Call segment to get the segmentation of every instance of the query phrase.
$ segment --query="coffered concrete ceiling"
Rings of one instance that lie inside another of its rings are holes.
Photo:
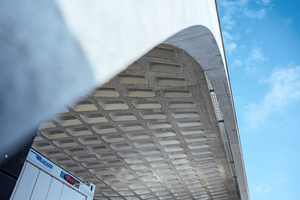
[[[233,200],[238,199],[238,188],[231,165],[221,132],[224,127],[222,114],[218,106],[218,100],[212,87],[201,66],[186,52],[173,46],[161,44],[139,59],[107,83],[90,94],[86,95],[75,105],[65,108],[60,114],[49,121],[41,124],[38,134],[34,142],[33,147],[86,182],[91,182],[97,185],[95,199],[125,199],[129,200],[142,199],[225,199]]]
[[[7,1],[0,4],[0,22],[4,24],[4,36],[0,38],[3,45],[0,60],[4,67],[0,75],[2,83],[1,100],[4,109],[0,114],[1,123],[0,130],[0,164],[20,150],[24,142],[31,141],[39,122],[50,120],[41,124],[33,147],[84,180],[97,184],[96,199],[239,199],[248,200],[249,196],[238,130],[218,15],[215,1],[207,0],[140,1],[62,0],[39,4],[31,0],[26,2],[18,1],[22,6],[16,7],[14,2]],[[80,95],[80,101],[61,110],[64,105],[78,101]],[[60,109],[61,114],[52,115]],[[126,70],[122,71],[133,62]]]

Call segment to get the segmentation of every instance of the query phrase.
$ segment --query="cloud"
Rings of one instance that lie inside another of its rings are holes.
[[[266,58],[261,48],[257,47],[258,46],[253,46],[248,56],[245,60],[245,69],[247,74],[250,75],[257,74],[258,72],[261,68],[261,66],[266,59]]]
[[[240,37],[239,33],[238,33],[234,35],[233,35],[226,31],[222,31],[222,34],[225,45],[226,44],[232,41],[236,41],[240,39]]]
[[[254,185],[253,184],[252,189],[257,193],[261,192],[262,188],[262,186],[258,186]]]
[[[232,35],[228,32],[226,31],[222,31],[222,34],[225,45],[225,48],[228,55],[231,55],[237,48],[238,47],[236,43],[232,41],[234,41],[239,40],[240,36],[238,33],[236,35]]]
[[[265,60],[265,58],[264,53],[263,53],[261,48],[255,47],[251,50],[249,57],[248,56],[248,60],[253,61],[260,63],[264,62]]]
[[[267,6],[268,5],[273,1],[271,0],[255,0],[257,4],[261,5],[262,4]]]
[[[267,193],[270,189],[271,188],[267,188],[261,193],[263,194]]]
[[[241,0],[238,2],[239,6],[246,6],[247,4],[250,0]]]
[[[223,26],[224,24],[224,29],[229,30],[235,27],[236,23],[235,18],[241,14],[242,12],[246,16],[255,19],[262,19],[266,14],[266,6],[268,6],[272,0],[256,0],[256,3],[260,6],[258,7],[263,7],[259,10],[250,10],[248,7],[248,3],[252,1],[250,0],[239,0],[231,1],[223,0],[219,0],[219,3],[220,7],[224,10],[224,14],[222,18],[221,19]]]
[[[236,22],[233,18],[233,15],[239,10],[237,2],[233,1],[220,1],[220,5],[224,8],[225,12],[223,17],[221,18],[222,24],[226,25],[225,26],[225,29],[230,29],[235,26]]]
[[[283,178],[273,183],[273,185],[278,185],[288,180],[287,178]]]
[[[262,0],[262,1],[264,5],[268,5],[273,1],[271,0]]]
[[[246,51],[248,49],[246,45],[241,45],[240,47],[241,51]]]
[[[260,182],[257,184],[252,184],[250,188],[253,192],[261,195],[264,194],[268,193],[273,187],[279,185],[288,180],[287,178],[283,178],[279,180],[271,183],[266,182],[262,181],[258,181]]]
[[[249,28],[244,32],[247,34],[252,32],[252,30],[253,29]]]
[[[260,19],[264,18],[264,17],[266,14],[266,10],[264,8],[257,11],[254,11],[247,8],[245,8],[244,10],[243,8],[243,13],[247,16],[251,18],[256,19],[256,18]]]
[[[270,184],[268,184],[264,182],[258,182],[260,183],[255,185],[254,183],[251,187],[251,189],[256,193],[260,194],[264,194],[268,192],[269,190],[270,192],[271,187],[270,189]]]
[[[265,79],[260,81],[260,83],[266,83],[270,85],[270,89],[264,96],[262,102],[251,104],[246,107],[246,111],[244,114],[245,119],[248,123],[247,122],[248,127],[246,127],[247,131],[253,130],[261,125],[265,122],[268,121],[271,114],[282,111],[288,105],[293,102],[300,100],[300,66],[294,68],[278,69],[273,72],[269,79]]]
[[[232,42],[229,43],[225,46],[226,52],[230,55],[235,51],[237,47],[236,43]]]
[[[242,67],[243,66],[243,62],[241,60],[235,59],[232,64],[231,66],[234,68],[238,67]]]
[[[289,25],[293,23],[293,18],[290,17],[286,19],[285,18],[284,23],[287,25]]]
[[[222,35],[223,37],[224,43],[228,43],[229,42],[233,39],[231,35],[231,34],[226,31],[222,31]]]

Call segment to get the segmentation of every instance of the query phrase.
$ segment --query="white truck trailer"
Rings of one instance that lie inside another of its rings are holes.
[[[67,171],[51,161],[36,151],[32,149],[30,150],[12,194],[10,200],[93,200],[95,190],[95,186],[91,183],[86,183],[82,181]]]

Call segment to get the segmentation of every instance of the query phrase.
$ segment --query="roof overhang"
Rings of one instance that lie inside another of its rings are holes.
[[[55,1],[47,4],[37,4],[32,1],[26,2],[26,6],[15,7],[12,2],[2,3],[0,20],[2,24],[6,24],[1,42],[3,48],[1,60],[8,67],[4,68],[1,74],[2,85],[1,96],[4,108],[1,113],[0,141],[2,141],[0,155],[0,163],[4,162],[4,154],[11,156],[26,138],[31,138],[33,134],[26,134],[36,127],[40,122],[50,117],[64,105],[73,102],[83,94],[100,85],[123,70],[133,61],[148,58],[140,56],[159,44],[166,48],[170,48],[187,55],[188,59],[181,64],[195,62],[194,69],[200,70],[203,75],[201,81],[209,87],[206,93],[212,100],[213,117],[217,118],[214,125],[219,127],[221,143],[230,169],[233,181],[237,178],[237,183],[242,199],[249,199],[247,184],[230,86],[220,28],[215,1],[202,0],[178,1],[156,1],[146,2],[126,1],[126,3],[111,1],[89,1]],[[57,149],[74,162],[78,162],[76,159],[51,139],[42,136],[52,147]],[[119,12],[112,14],[113,9],[126,10],[126,14]],[[73,137],[72,133],[62,127],[68,137]],[[77,116],[78,112],[70,107],[69,112]],[[96,102],[97,111],[104,108]],[[80,139],[76,139],[75,144],[81,145]],[[101,135],[96,138],[105,143]],[[79,116],[81,122],[85,123],[84,119]],[[54,119],[53,123],[59,123]]]
[[[247,186],[240,143],[228,75],[218,47],[211,32],[203,26],[194,26],[180,32],[143,56],[127,69],[90,95],[86,95],[78,104],[64,109],[63,114],[55,118],[47,125],[43,124],[35,141],[34,147],[85,181],[90,181],[98,186],[95,199],[116,198],[116,196],[132,199],[138,198],[181,199],[247,199]]]

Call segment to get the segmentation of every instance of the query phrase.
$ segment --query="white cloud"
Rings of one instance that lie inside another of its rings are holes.
[[[224,40],[225,45],[226,44],[232,41],[235,41],[240,39],[240,37],[239,33],[238,33],[234,35],[231,34],[227,31],[222,31],[222,35]]]
[[[288,179],[287,178],[283,178],[273,183],[273,185],[278,185],[286,181],[288,181]]]
[[[267,193],[270,189],[270,184],[265,182],[260,181],[258,184],[255,184],[251,185],[251,189],[255,192],[254,193],[260,194],[264,194]]]
[[[260,71],[261,67],[261,66],[266,59],[266,58],[261,48],[257,47],[258,46],[253,46],[248,56],[245,60],[245,69],[247,74],[250,75],[255,75]]]
[[[265,61],[265,58],[264,53],[263,53],[261,48],[255,47],[251,50],[249,57],[248,58],[249,61],[254,61],[258,63],[261,63]]]
[[[288,180],[287,178],[283,178],[279,180],[271,183],[266,182],[262,181],[257,182],[259,183],[253,184],[251,185],[250,189],[255,193],[262,195],[268,193],[273,187],[281,184]]]
[[[230,29],[235,26],[236,22],[233,18],[234,14],[238,11],[239,7],[238,6],[238,2],[236,1],[227,1],[221,0],[220,3],[220,4],[224,9],[225,10],[224,15],[221,19],[222,23],[223,24],[225,25],[225,29],[231,30]]]
[[[243,66],[243,62],[241,60],[237,59],[235,59],[232,64],[231,66],[234,68],[238,67],[242,67]]]
[[[246,51],[248,49],[246,45],[241,45],[240,48],[242,51]]]
[[[244,32],[247,34],[252,32],[252,30],[253,29],[249,28]]]
[[[264,5],[268,5],[273,1],[271,0],[262,0],[262,1]]]
[[[255,193],[262,194],[266,194],[269,190],[270,192],[270,187],[264,186],[258,186],[254,185],[253,184],[252,189]]]
[[[273,1],[271,0],[255,0],[257,4],[261,5],[262,4],[267,6],[268,5]]]
[[[284,23],[287,25],[289,25],[293,23],[293,18],[290,17],[286,19],[285,18]]]
[[[252,189],[257,193],[261,192],[262,188],[262,186],[260,186],[252,185]]]
[[[269,7],[269,10],[272,10],[274,5],[275,4],[271,4]]]
[[[241,0],[237,3],[241,6],[246,6],[247,4],[250,0]]]
[[[263,194],[268,193],[266,192],[270,191],[270,188],[266,188],[262,193]]]
[[[229,42],[233,39],[231,35],[229,35],[231,34],[226,31],[222,31],[222,33],[223,39],[225,44]]]
[[[254,9],[254,11],[247,8],[244,8],[243,11],[245,15],[251,18],[256,19],[256,18],[261,19],[266,15],[266,10],[264,8],[256,11]]]
[[[300,66],[295,68],[279,69],[275,70],[269,78],[261,81],[261,83],[266,83],[270,84],[270,89],[264,96],[263,100],[259,103],[255,103],[251,104],[246,107],[245,118],[248,122],[248,127],[246,127],[246,131],[251,131],[263,124],[269,117],[272,113],[281,111],[288,105],[292,102],[299,101],[300,99]]]
[[[248,3],[252,0],[239,0],[231,1],[223,0],[219,0],[220,7],[221,6],[224,10],[224,14],[222,18],[221,17],[222,25],[223,23],[225,29],[228,30],[232,29],[236,24],[235,17],[236,17],[240,15],[240,13],[244,13],[246,17],[247,16],[254,19],[261,19],[266,15],[266,11],[265,7],[269,5],[272,0],[256,0],[260,7],[264,7],[262,9],[258,10],[250,10],[248,7]]]
[[[232,41],[234,41],[239,40],[240,36],[238,33],[234,35],[232,35],[228,32],[226,31],[222,31],[222,34],[225,46],[226,53],[229,55],[231,55],[237,48],[238,47],[236,43]]]
[[[232,42],[229,43],[225,46],[226,52],[230,55],[235,51],[237,47],[236,43]]]

